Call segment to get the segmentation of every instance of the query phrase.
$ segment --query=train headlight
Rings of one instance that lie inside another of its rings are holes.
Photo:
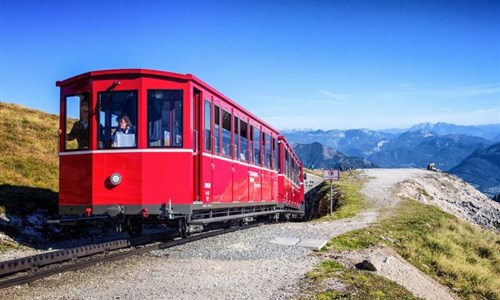
[[[122,176],[118,173],[113,173],[110,177],[110,183],[115,186],[119,185],[120,184],[122,180]]]

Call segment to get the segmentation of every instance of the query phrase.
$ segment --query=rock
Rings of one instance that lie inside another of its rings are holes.
[[[359,269],[374,271],[380,270],[380,266],[376,263],[368,258],[368,259],[363,260],[361,263],[355,265]]]

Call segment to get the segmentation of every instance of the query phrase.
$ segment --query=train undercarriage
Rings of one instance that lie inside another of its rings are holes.
[[[286,206],[280,204],[278,205],[256,205],[240,207],[225,207],[198,209],[185,213],[177,213],[173,212],[161,214],[150,214],[144,209],[141,214],[132,215],[122,214],[111,216],[107,214],[84,217],[71,217],[54,220],[49,220],[48,223],[64,226],[73,226],[85,222],[99,222],[99,221],[112,223],[115,227],[117,232],[127,232],[131,237],[136,237],[141,235],[146,224],[166,225],[169,227],[177,229],[182,237],[189,237],[191,234],[201,232],[208,229],[233,227],[245,225],[252,222],[267,221],[273,222],[295,220],[301,219],[304,214],[304,210]]]

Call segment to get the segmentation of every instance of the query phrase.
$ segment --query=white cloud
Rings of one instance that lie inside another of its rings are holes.
[[[320,94],[324,95],[335,100],[343,103],[348,102],[348,99],[346,99],[350,96],[343,94],[336,94],[326,90],[319,90]]]

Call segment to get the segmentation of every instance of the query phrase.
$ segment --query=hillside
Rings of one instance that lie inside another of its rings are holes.
[[[364,261],[369,262],[377,274],[396,282],[410,290],[414,295],[427,299],[500,299],[499,261],[500,245],[499,241],[500,217],[500,204],[491,201],[468,184],[453,175],[416,169],[370,169],[359,174],[371,179],[360,190],[366,199],[381,216],[367,228],[340,235],[329,242],[331,253],[322,253],[327,259],[334,260],[349,269],[358,267]],[[334,264],[328,264],[323,270],[331,272],[331,267],[335,267],[336,273],[345,272],[350,276],[357,275],[350,271],[343,271]],[[325,299],[352,299],[346,296],[353,292],[341,288],[336,293],[345,297],[331,297]],[[358,299],[405,299],[405,297],[374,297],[369,295]],[[383,290],[370,285],[369,292]],[[476,224],[490,229],[484,229],[470,224]]]
[[[57,128],[59,127],[58,116],[49,114],[17,105],[0,102],[0,212],[7,210],[16,210],[15,212],[23,214],[26,209],[37,207],[53,208],[57,200],[58,183]]]
[[[490,197],[500,194],[500,143],[497,143],[485,149],[479,149],[465,159],[458,165],[454,168],[449,171],[469,182],[477,188],[481,190]]]
[[[386,167],[424,167],[430,162],[434,162],[441,169],[446,171],[452,168],[458,164],[465,158],[479,148],[485,148],[491,142],[481,137],[453,134],[441,135],[425,130],[421,129],[419,130],[406,132],[384,144],[378,153],[368,156],[368,159],[381,166]]]

